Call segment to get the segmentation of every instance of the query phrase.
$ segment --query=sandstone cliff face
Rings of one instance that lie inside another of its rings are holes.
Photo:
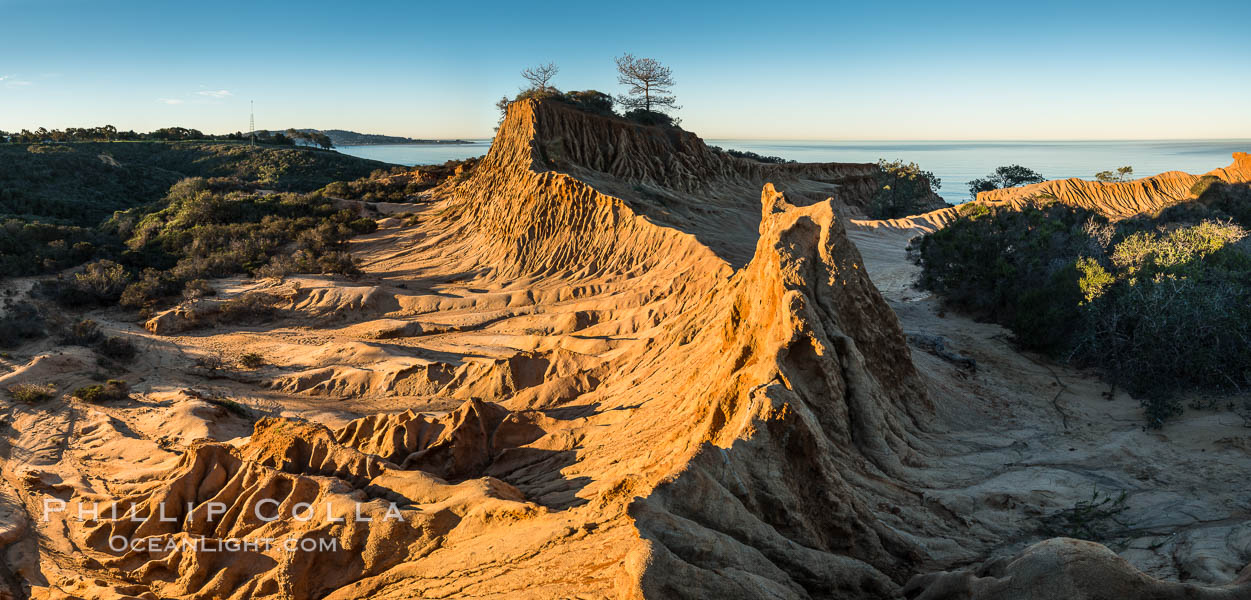
[[[749,258],[759,224],[757,212],[743,210],[744,193],[771,182],[784,187],[801,205],[834,197],[840,214],[862,215],[876,188],[877,165],[864,163],[770,164],[732,157],[709,149],[695,134],[679,130],[640,126],[622,120],[599,117],[555,103],[525,101],[512,106],[488,155],[467,181],[444,189],[462,200],[446,208],[453,217],[465,210],[471,219],[448,221],[453,228],[469,223],[492,230],[495,239],[509,240],[515,247],[500,249],[529,271],[542,271],[536,257],[602,269],[628,270],[645,256],[664,257],[666,263],[680,262],[683,253],[711,251],[737,267]],[[531,247],[538,238],[557,243],[544,232],[568,232],[579,237],[574,247]],[[689,233],[697,243],[694,251],[681,246],[677,233]],[[639,218],[666,226],[660,232],[635,226]]]
[[[675,390],[679,416],[670,426],[682,437],[670,443],[696,449],[681,472],[632,504],[630,512],[648,544],[649,567],[639,573],[643,595],[649,597],[881,597],[893,594],[892,575],[898,579],[918,557],[891,524],[898,516],[878,514],[883,503],[905,514],[918,509],[911,497],[871,483],[876,477],[902,475],[905,464],[918,464],[923,447],[914,434],[932,414],[896,319],[867,279],[857,250],[848,242],[830,201],[799,209],[770,185],[762,192],[763,213],[755,257],[695,313],[715,316],[691,327],[701,332],[685,344],[692,358],[665,388]]]
[[[909,543],[874,516],[881,504],[893,506],[900,523],[919,508],[914,497],[868,483],[920,463],[915,434],[932,412],[897,321],[869,280],[855,247],[846,239],[839,215],[864,198],[845,177],[869,173],[870,165],[771,166],[730,159],[707,150],[694,135],[599,119],[566,108],[524,103],[511,109],[495,146],[474,177],[448,192],[445,211],[474,224],[456,235],[473,237],[494,257],[490,267],[517,277],[570,272],[576,277],[632,277],[630,285],[643,288],[660,278],[670,289],[651,303],[659,325],[643,346],[625,349],[610,361],[602,386],[578,400],[631,409],[632,417],[612,432],[587,434],[577,463],[565,472],[590,478],[588,487],[624,503],[643,538],[630,546],[624,582],[642,595],[701,597],[719,591],[781,594],[785,597],[889,595],[919,554],[900,551]],[[701,239],[680,229],[704,231],[715,227],[692,227],[676,209],[644,218],[633,210],[649,199],[620,200],[589,184],[633,192],[640,186],[721,211],[701,218],[756,226],[754,234]],[[817,201],[800,194],[797,207],[772,184],[765,184],[755,218],[746,215],[747,192],[766,176],[795,180],[799,189],[835,192],[835,199]],[[831,185],[798,178],[815,173],[844,183]],[[653,447],[641,457],[621,449]]]

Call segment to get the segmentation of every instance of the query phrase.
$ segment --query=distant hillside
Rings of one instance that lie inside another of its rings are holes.
[[[452,140],[440,140],[422,139],[376,134],[367,134],[351,131],[334,129],[330,130],[302,129],[298,131],[323,133],[329,136],[335,146],[354,145],[417,144],[468,144],[473,142],[458,139]]]
[[[304,148],[261,146],[224,142],[80,142],[46,145],[0,144],[0,218],[16,217],[92,227],[116,211],[160,200],[172,184],[185,177],[232,177],[261,188],[283,191],[309,192],[334,181],[358,179],[388,164],[330,152]]]

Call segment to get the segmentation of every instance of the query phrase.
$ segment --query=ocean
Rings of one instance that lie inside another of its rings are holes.
[[[430,144],[341,146],[336,148],[338,152],[358,157],[407,166],[441,164],[450,160],[457,160],[484,155],[489,149],[492,139],[477,139],[468,144]]]
[[[1048,179],[1075,177],[1093,179],[1094,173],[1127,165],[1134,167],[1134,177],[1143,177],[1171,170],[1201,173],[1230,164],[1232,152],[1240,151],[1251,152],[1251,140],[1083,141],[843,141],[707,140],[708,144],[806,162],[875,162],[880,158],[916,163],[941,179],[940,197],[952,204],[969,200],[968,181],[985,176],[1001,165],[1019,164],[1035,170]],[[433,164],[485,154],[491,140],[474,140],[470,145],[425,145],[349,146],[338,149],[344,153],[401,165]]]

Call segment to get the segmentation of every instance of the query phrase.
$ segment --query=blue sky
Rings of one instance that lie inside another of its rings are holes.
[[[144,131],[175,124],[220,133],[248,128],[248,100],[256,101],[257,128],[316,127],[427,137],[489,137],[496,120],[495,99],[518,91],[520,68],[552,60],[562,68],[554,83],[562,89],[596,89],[618,93],[612,58],[624,52],[657,58],[673,68],[684,127],[709,138],[869,140],[932,139],[1118,139],[1251,138],[1251,1],[1152,2],[915,2],[595,2],[169,2],[50,0],[0,0],[0,129],[101,125]]]

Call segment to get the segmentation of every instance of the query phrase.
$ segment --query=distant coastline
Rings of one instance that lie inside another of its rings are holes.
[[[912,161],[939,176],[942,184],[937,193],[951,205],[969,200],[968,181],[983,177],[1000,165],[1019,164],[1035,170],[1048,179],[1063,179],[1073,177],[1092,179],[1097,172],[1123,165],[1132,165],[1136,177],[1145,177],[1167,171],[1178,170],[1191,173],[1201,173],[1230,164],[1232,152],[1251,151],[1251,140],[1224,139],[1214,140],[1189,140],[973,141],[913,141],[903,140],[881,141],[819,141],[708,139],[708,143],[726,148],[806,162],[874,162],[878,159]]]

